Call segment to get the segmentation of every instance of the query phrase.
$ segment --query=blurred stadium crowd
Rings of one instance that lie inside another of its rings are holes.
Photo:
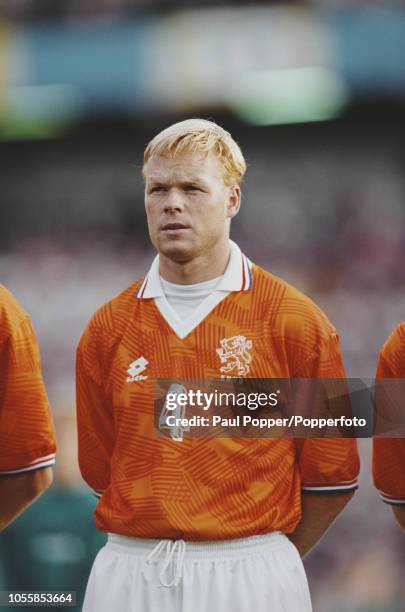
[[[204,106],[138,115],[94,111],[57,138],[4,137],[0,142],[2,162],[2,196],[0,208],[0,281],[12,290],[31,315],[40,340],[44,373],[55,417],[60,449],[56,470],[56,484],[0,538],[0,589],[76,589],[80,601],[93,557],[105,538],[92,527],[91,513],[95,503],[82,484],[76,461],[74,410],[74,351],[84,325],[96,308],[148,270],[152,256],[143,209],[142,150],[150,138],[167,124],[190,114],[214,118],[232,133],[241,146],[248,163],[241,212],[234,221],[233,237],[252,260],[294,284],[321,306],[339,331],[348,377],[373,378],[378,351],[392,329],[405,318],[405,170],[403,90],[399,87],[397,95],[387,98],[364,95],[354,99],[343,114],[327,122],[261,126],[245,124],[220,107]],[[305,562],[316,612],[405,612],[405,539],[370,483],[370,440],[359,440],[363,466],[359,491],[335,526]],[[49,17],[66,19],[77,16],[130,16],[140,9],[153,6],[159,11],[174,7],[174,3],[119,0],[59,2],[17,0],[0,3],[1,16],[22,21]],[[376,2],[359,3],[363,5],[404,7],[404,1]],[[323,5],[337,8],[355,3],[330,0]],[[201,7],[200,3],[183,0],[175,6]],[[316,8],[321,2],[296,3]]]

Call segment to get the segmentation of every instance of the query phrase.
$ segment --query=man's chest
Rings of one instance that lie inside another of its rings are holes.
[[[178,336],[157,311],[150,310],[134,319],[119,340],[104,371],[105,375],[104,388],[107,396],[114,406],[126,406],[136,404],[151,404],[156,394],[156,387],[161,379],[174,379],[182,381],[218,379],[249,378],[287,378],[290,374],[286,357],[280,338],[265,319],[257,319],[245,312],[243,316],[223,317],[220,312],[212,313],[183,339]]]

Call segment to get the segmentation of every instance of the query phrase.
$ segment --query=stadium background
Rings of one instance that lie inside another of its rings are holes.
[[[0,537],[0,589],[73,589],[82,594],[92,559],[104,539],[92,526],[93,499],[81,482],[76,463],[74,411],[74,348],[89,316],[102,303],[146,271],[153,255],[148,241],[140,173],[143,147],[153,135],[171,122],[191,116],[213,118],[230,131],[242,147],[248,163],[241,211],[233,224],[233,236],[250,258],[307,293],[323,308],[340,332],[348,377],[372,378],[379,349],[396,324],[405,319],[405,204],[404,200],[405,2],[363,2],[230,3],[129,0],[65,0],[59,2],[14,0],[0,2],[0,278],[32,315],[41,345],[44,373],[56,421],[60,448],[56,470],[56,485]],[[316,612],[403,612],[405,608],[405,540],[386,506],[379,500],[370,480],[370,440],[361,440],[361,489],[326,537],[305,561]]]

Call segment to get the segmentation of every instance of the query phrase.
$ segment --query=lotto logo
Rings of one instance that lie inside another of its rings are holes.
[[[145,369],[149,363],[142,355],[141,357],[131,363],[127,371],[129,375],[126,380],[128,382],[132,382],[147,379],[147,376],[141,374]]]

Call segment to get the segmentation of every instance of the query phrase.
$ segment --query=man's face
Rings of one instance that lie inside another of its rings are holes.
[[[206,253],[219,243],[228,239],[230,219],[238,212],[240,201],[240,190],[238,186],[227,187],[223,181],[220,162],[213,154],[206,154],[199,152],[184,152],[172,158],[159,156],[152,157],[144,167],[145,187],[145,206],[151,240],[157,251],[173,261],[186,262]]]

